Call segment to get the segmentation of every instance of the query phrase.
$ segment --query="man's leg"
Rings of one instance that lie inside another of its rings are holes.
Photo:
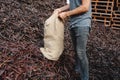
[[[80,68],[81,80],[89,80],[89,66],[88,59],[86,53],[86,46],[88,38],[89,32],[89,27],[76,27],[75,31],[76,41],[76,51],[77,55],[79,58]]]
[[[75,34],[76,34],[75,32],[75,28],[72,28],[70,31],[72,41],[74,50],[75,52],[75,64],[74,68],[75,72],[80,73],[80,64],[78,56],[76,50],[76,38]]]

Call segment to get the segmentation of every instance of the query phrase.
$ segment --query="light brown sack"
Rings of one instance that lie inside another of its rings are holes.
[[[47,59],[57,61],[62,53],[64,49],[64,43],[63,45],[64,39],[64,25],[62,21],[58,18],[58,13],[53,13],[55,14],[51,14],[53,15],[49,17],[51,18],[49,18],[45,21],[44,30],[44,48],[40,48],[40,49],[42,53]]]

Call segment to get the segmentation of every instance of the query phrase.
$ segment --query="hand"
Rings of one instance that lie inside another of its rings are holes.
[[[58,13],[62,12],[61,9],[57,8],[59,9],[55,9],[53,13]]]
[[[66,19],[68,16],[67,12],[62,12],[60,13],[59,14],[59,18],[63,20],[63,21],[66,20]]]

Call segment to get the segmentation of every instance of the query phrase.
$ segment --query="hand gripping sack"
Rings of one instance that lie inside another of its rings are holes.
[[[62,53],[64,49],[64,43],[63,45],[64,39],[64,25],[62,21],[58,18],[58,13],[53,13],[55,14],[51,14],[53,15],[51,16],[45,21],[44,28],[44,48],[40,48],[40,49],[42,53],[47,59],[57,61]]]

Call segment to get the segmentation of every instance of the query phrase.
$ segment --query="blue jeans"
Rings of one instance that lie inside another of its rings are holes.
[[[89,80],[89,66],[88,59],[86,53],[86,47],[89,34],[90,30],[90,27],[88,26],[81,27],[79,26],[80,27],[75,27],[70,29],[71,37],[72,39],[75,52],[75,59],[76,63],[75,66],[75,70],[76,72],[80,72],[81,80]]]

